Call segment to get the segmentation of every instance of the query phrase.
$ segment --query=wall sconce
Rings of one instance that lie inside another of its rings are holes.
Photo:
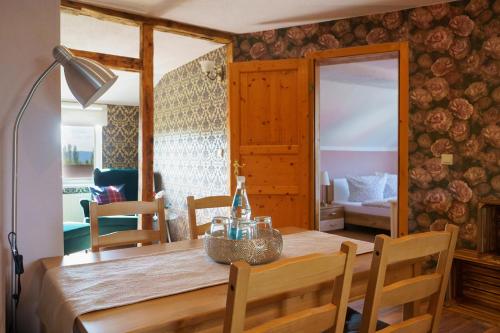
[[[201,67],[202,73],[203,73],[211,80],[215,80],[216,78],[219,82],[223,80],[224,76],[224,70],[223,66],[217,66],[215,65],[215,61],[211,60],[200,60],[199,63]]]

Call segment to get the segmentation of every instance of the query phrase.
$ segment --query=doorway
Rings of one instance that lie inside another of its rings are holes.
[[[317,52],[310,55],[315,64],[315,212],[315,229],[365,240],[373,240],[375,234],[385,233],[393,237],[408,234],[408,166],[408,43],[389,43]]]
[[[156,194],[163,195],[168,209],[167,219],[170,224],[182,225],[186,219],[185,201],[188,195],[203,196],[217,194],[227,194],[229,186],[229,167],[225,116],[227,103],[226,64],[232,60],[231,47],[219,42],[220,38],[198,38],[194,35],[159,27],[160,19],[154,27],[143,23],[146,17],[134,16],[134,23],[127,15],[127,25],[119,17],[121,12],[98,16],[99,8],[93,6],[92,11],[67,9],[63,0],[61,15],[61,41],[75,55],[98,61],[117,74],[118,80],[97,103],[83,111],[70,92],[65,80],[61,79],[62,116],[63,206],[64,253],[69,254],[90,248],[89,206],[92,201],[100,199],[112,191],[120,201],[151,200]],[[135,217],[115,220],[108,230],[149,228]],[[170,235],[174,239],[185,237],[185,228],[178,228]],[[148,198],[140,196],[146,192],[142,178],[147,179],[153,188],[146,193]],[[209,62],[214,68],[202,68],[201,61]]]

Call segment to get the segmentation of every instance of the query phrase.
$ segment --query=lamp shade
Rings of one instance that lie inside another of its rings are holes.
[[[321,174],[321,185],[328,186],[330,185],[330,180],[329,175],[327,171],[323,171]]]
[[[74,56],[65,46],[58,46],[53,49],[53,56],[64,68],[64,72],[67,83],[73,95],[80,104],[85,108],[91,105],[111,87],[118,77],[109,69],[95,61],[84,58]]]
[[[206,74],[212,72],[215,68],[215,62],[211,60],[200,60],[199,63],[201,67],[202,72]]]

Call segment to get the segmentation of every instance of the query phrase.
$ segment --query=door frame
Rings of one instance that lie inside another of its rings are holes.
[[[349,57],[368,60],[392,57],[397,54],[399,64],[398,119],[398,205],[397,214],[398,212],[397,236],[403,236],[408,234],[408,215],[409,211],[408,202],[408,189],[409,179],[408,174],[409,152],[409,46],[407,41],[395,42],[318,51],[310,53],[307,58],[314,60],[315,80],[315,90],[314,125],[314,160],[315,166],[311,181],[314,185],[315,201],[314,218],[316,229],[319,225],[320,207],[320,185],[318,176],[320,172],[319,158],[319,104],[317,101],[319,94],[319,77],[319,68],[321,64],[334,63],[344,63],[349,62]]]

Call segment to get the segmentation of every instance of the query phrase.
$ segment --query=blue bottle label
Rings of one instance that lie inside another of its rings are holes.
[[[229,230],[229,239],[234,240],[238,240],[239,238],[238,239],[239,234],[238,236],[238,231],[236,227],[230,227]]]
[[[233,209],[238,207],[241,206],[241,195],[239,194],[235,194],[234,200],[233,203]]]

